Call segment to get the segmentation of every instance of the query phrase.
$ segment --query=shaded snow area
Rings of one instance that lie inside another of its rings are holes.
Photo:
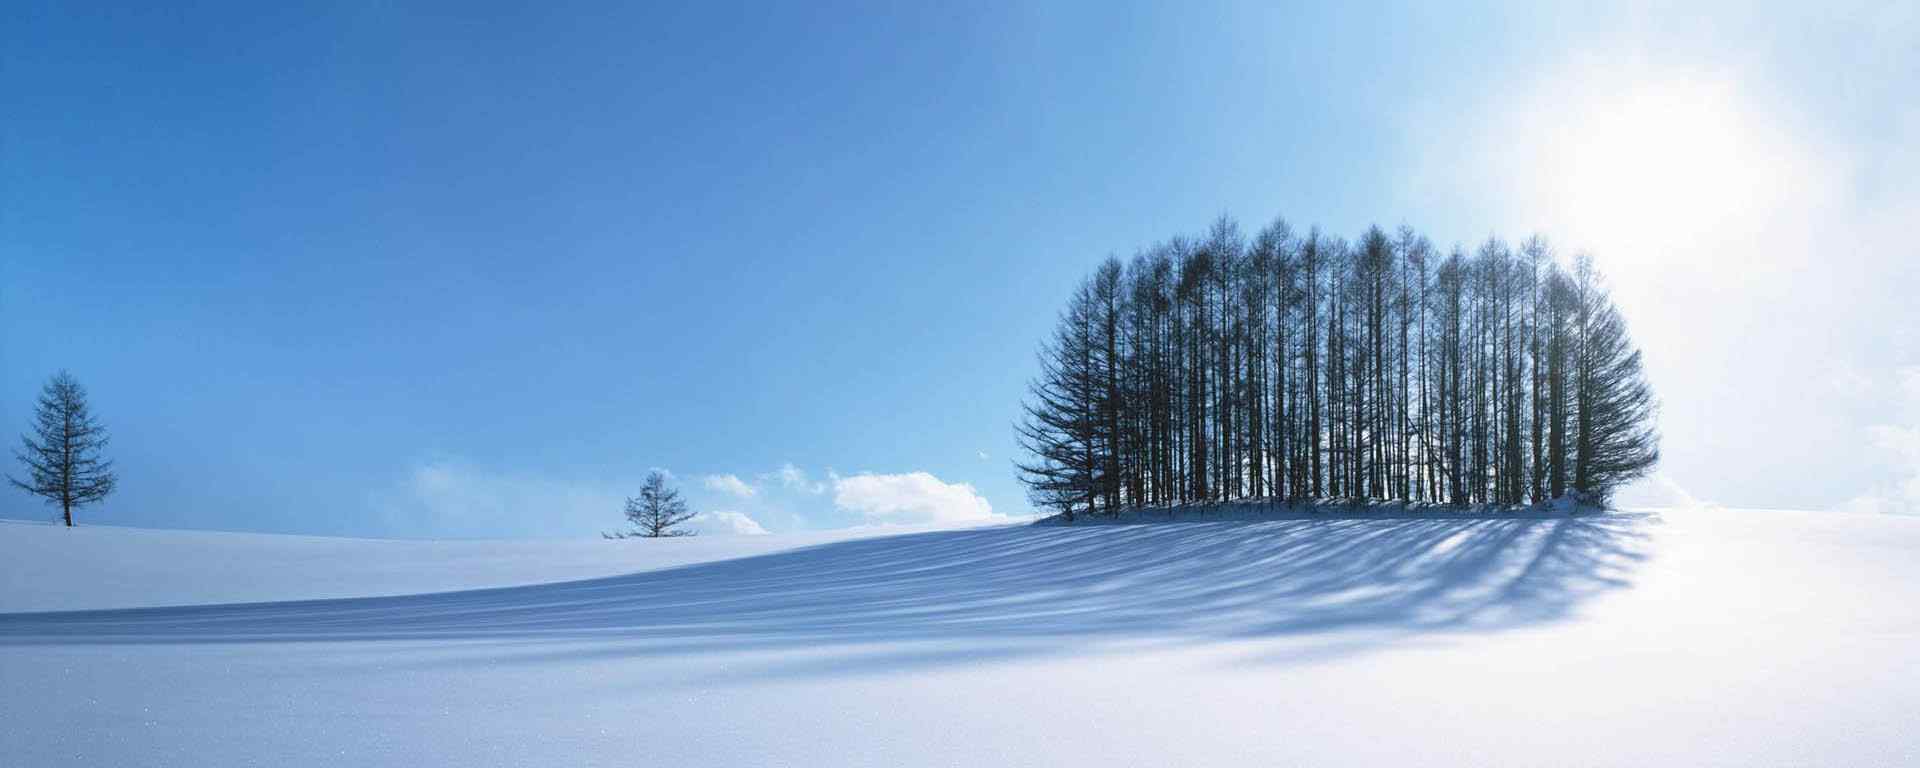
[[[7,608],[0,620],[0,765],[603,765],[607,766],[866,765],[1903,765],[1920,763],[1920,520],[1852,514],[1699,510],[1682,512],[1484,519],[1431,515],[1301,515],[1086,526],[1014,526],[817,542],[769,536],[738,544],[714,540],[701,555],[651,542],[422,543],[327,540],[330,554],[279,558],[243,552],[228,535],[0,526]],[[353,584],[388,593],[387,580],[346,573],[378,561],[404,583],[454,587],[653,568],[619,575],[470,591],[239,604],[224,601],[331,595]],[[17,595],[61,580],[70,606]],[[173,607],[21,613],[33,609],[200,603]],[[252,535],[253,546],[297,550],[314,545]],[[537,564],[539,548],[587,565]],[[411,546],[406,563],[373,551]],[[255,578],[253,592],[225,584]]]
[[[576,580],[732,558],[887,533],[879,528],[762,536],[701,536],[642,542],[595,540],[392,540],[104,527],[62,528],[45,524],[0,521],[0,612],[70,610],[398,595]]]

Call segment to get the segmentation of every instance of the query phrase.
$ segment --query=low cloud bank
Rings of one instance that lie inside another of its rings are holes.
[[[947,483],[929,473],[921,471],[899,474],[882,474],[866,473],[833,478],[834,504],[840,509],[861,514],[869,523],[926,524],[980,523],[1007,519],[1002,515],[994,513],[989,502],[968,483]]]
[[[702,483],[709,489],[743,499],[752,498],[757,495],[757,489],[734,474],[718,474],[705,476]]]
[[[702,535],[765,535],[770,533],[749,515],[736,511],[721,510],[701,512],[691,519],[685,527]]]

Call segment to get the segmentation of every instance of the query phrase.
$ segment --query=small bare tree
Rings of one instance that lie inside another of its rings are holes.
[[[655,469],[648,475],[639,497],[625,499],[625,515],[634,530],[602,534],[607,538],[654,538],[688,536],[694,535],[694,531],[678,527],[694,517],[676,489],[669,487],[664,473]]]
[[[73,509],[103,499],[113,491],[117,481],[110,461],[101,458],[101,452],[109,440],[107,433],[89,411],[85,389],[67,372],[61,371],[49,380],[38,400],[33,434],[22,435],[23,448],[15,451],[15,456],[27,469],[26,481],[7,476],[10,485],[44,498],[49,505],[59,505],[65,526],[73,527]]]

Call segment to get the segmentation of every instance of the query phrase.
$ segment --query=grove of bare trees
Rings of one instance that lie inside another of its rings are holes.
[[[1345,499],[1464,505],[1520,505],[1567,497],[1603,506],[1621,484],[1648,473],[1659,457],[1654,398],[1625,325],[1590,257],[1581,255],[1565,266],[1538,236],[1514,248],[1496,239],[1443,253],[1409,227],[1390,234],[1375,226],[1352,242],[1277,221],[1248,238],[1224,216],[1200,239],[1176,237],[1122,261],[1110,257],[1076,288],[1039,355],[1040,368],[1016,428],[1028,456],[1016,464],[1034,502],[1064,514],[1111,512],[1128,507],[1249,499]]]

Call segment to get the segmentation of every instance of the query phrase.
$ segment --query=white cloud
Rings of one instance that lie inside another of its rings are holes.
[[[866,473],[833,478],[834,502],[841,509],[862,514],[869,522],[888,523],[972,523],[1006,519],[992,511],[991,506],[969,483],[945,483],[926,471],[900,474],[880,474]]]
[[[980,460],[984,461],[990,459],[990,455],[986,451],[982,450],[983,451],[977,451],[977,455]]]
[[[1894,479],[1869,492],[1850,499],[1840,507],[1849,511],[1908,514],[1920,514],[1920,367],[1906,367],[1897,372],[1898,394],[1894,399],[1898,404],[1899,420],[1904,423],[1873,425],[1867,429],[1868,442],[1878,453],[1877,459],[1883,463]]]
[[[743,499],[751,498],[756,495],[757,489],[733,474],[716,474],[703,477],[703,484],[710,489]]]
[[[704,536],[711,535],[765,535],[769,532],[751,517],[742,512],[721,510],[698,513],[686,526]]]
[[[811,480],[806,472],[789,462],[772,472],[762,476],[764,480],[779,482],[785,488],[811,494],[821,494],[827,490],[827,484]]]

